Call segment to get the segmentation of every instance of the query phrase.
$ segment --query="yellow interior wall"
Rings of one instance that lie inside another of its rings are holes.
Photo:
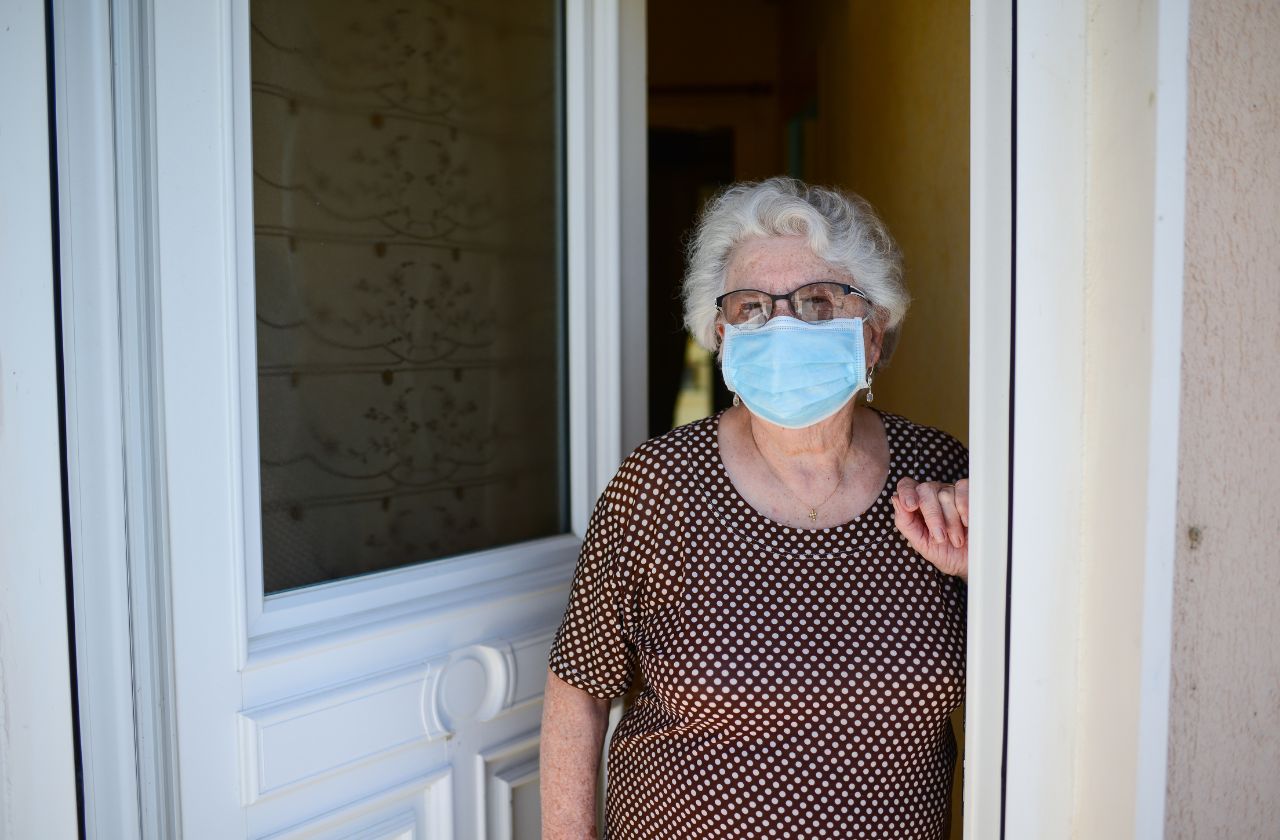
[[[890,3],[843,0],[826,4],[828,18],[820,33],[819,120],[815,134],[816,181],[834,183],[863,195],[879,210],[903,250],[912,304],[895,357],[874,383],[875,405],[947,431],[967,441],[969,209],[968,200],[969,27],[967,3],[900,0]]]

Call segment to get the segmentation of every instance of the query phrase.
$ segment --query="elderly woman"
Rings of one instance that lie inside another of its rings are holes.
[[[700,343],[717,352],[734,407],[645,443],[627,458],[595,507],[574,579],[567,611],[551,649],[542,745],[543,836],[548,840],[596,838],[596,780],[610,699],[626,693],[638,669],[644,685],[610,740],[604,835],[611,840],[722,838],[940,838],[957,755],[948,717],[964,697],[967,554],[967,452],[953,437],[856,402],[891,353],[908,305],[898,248],[870,206],[859,198],[781,178],[731,187],[708,206],[692,244],[684,294],[687,326]]]

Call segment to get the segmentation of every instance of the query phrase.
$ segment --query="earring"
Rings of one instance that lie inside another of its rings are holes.
[[[874,396],[872,389],[872,384],[875,372],[875,368],[873,367],[868,369],[867,376],[867,387],[866,402],[869,403],[873,402]]]
[[[741,401],[737,393],[734,393],[732,402],[735,407],[741,405]]]

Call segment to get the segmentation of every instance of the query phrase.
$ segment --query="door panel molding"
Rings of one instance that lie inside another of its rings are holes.
[[[262,840],[383,840],[421,840],[425,838],[449,838],[453,836],[452,805],[452,773],[440,772],[409,782],[396,789],[364,799],[319,818],[264,836]]]
[[[361,679],[351,683],[241,712],[241,725],[243,802],[247,806],[274,794],[287,792],[316,779],[394,750],[448,737],[454,732],[444,724],[431,700],[448,660],[441,659]],[[360,739],[344,739],[340,733],[361,731]],[[365,722],[374,722],[376,731],[371,738]],[[297,750],[298,743],[306,745],[305,750]]]
[[[519,837],[515,800],[518,790],[533,785],[535,792],[540,782],[540,737],[538,731],[483,752],[478,756],[476,769],[481,781],[480,787],[485,791],[483,801],[476,803],[481,812],[482,836],[490,840],[514,840]]]
[[[315,780],[391,752],[453,737],[471,721],[486,722],[541,697],[552,633],[543,630],[472,644],[427,660],[255,706],[240,712],[242,802],[249,806],[267,797],[291,792]],[[367,730],[371,720],[377,732],[365,732],[358,741],[346,740],[334,734]],[[449,708],[460,698],[475,700],[473,713]],[[296,750],[298,744],[306,745],[305,751]],[[452,621],[466,620],[454,615]]]

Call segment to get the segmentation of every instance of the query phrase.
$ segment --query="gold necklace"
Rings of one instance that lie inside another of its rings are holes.
[[[833,496],[843,483],[843,473],[840,473],[835,487],[825,499],[815,507],[809,507],[808,515],[811,522],[817,522],[817,510],[826,504]],[[783,483],[784,488],[798,501],[804,504],[803,500],[798,497],[792,490]]]
[[[844,470],[838,470],[837,483],[831,492],[819,503],[815,506],[811,506],[797,495],[786,483],[765,457],[759,447],[753,433],[749,431],[753,445],[771,473],[777,478],[779,483],[795,500],[808,509],[808,516],[811,522],[817,523],[817,511],[827,503],[842,486],[845,477]]]

